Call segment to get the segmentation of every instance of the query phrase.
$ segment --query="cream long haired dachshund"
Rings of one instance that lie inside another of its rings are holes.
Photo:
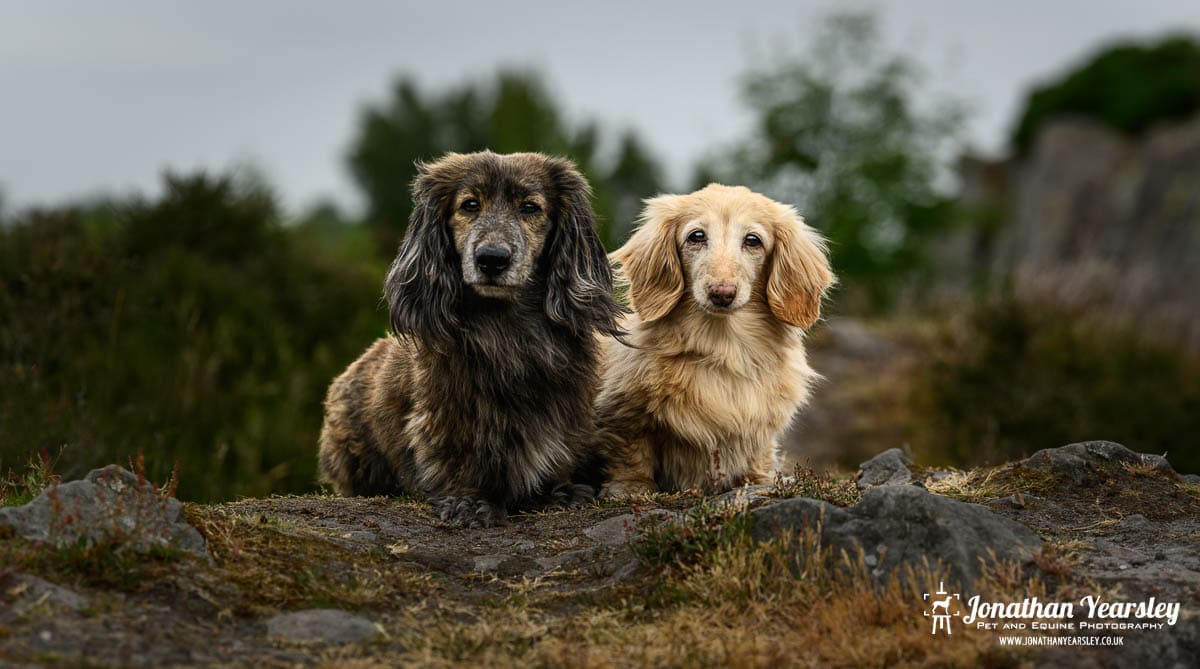
[[[612,257],[621,267],[635,314],[626,319],[627,344],[611,339],[606,342],[604,383],[597,401],[601,450],[608,457],[609,479],[602,494],[614,496],[698,488],[712,493],[747,483],[767,483],[777,460],[778,437],[799,407],[805,405],[817,374],[807,365],[802,332],[818,320],[823,296],[834,281],[822,236],[806,225],[794,209],[744,188],[713,185],[687,195],[665,195],[648,200],[637,231]]]

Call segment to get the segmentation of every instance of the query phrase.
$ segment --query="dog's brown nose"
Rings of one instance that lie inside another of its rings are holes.
[[[716,306],[723,307],[729,306],[735,299],[737,292],[737,286],[732,284],[722,283],[709,287],[709,299],[712,304]]]

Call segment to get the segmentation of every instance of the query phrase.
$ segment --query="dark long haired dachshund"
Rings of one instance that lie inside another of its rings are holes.
[[[552,503],[573,503],[591,498],[591,488],[570,482],[572,472],[586,460],[582,448],[593,426],[593,401],[598,382],[596,332],[619,334],[615,321],[622,309],[613,301],[611,270],[595,228],[588,183],[568,161],[531,153],[504,155],[484,152],[449,155],[421,167],[413,185],[415,207],[410,225],[387,278],[385,292],[395,336],[379,340],[333,382],[328,394],[319,455],[321,474],[342,495],[425,494],[442,520],[482,527],[505,523],[508,511]]]

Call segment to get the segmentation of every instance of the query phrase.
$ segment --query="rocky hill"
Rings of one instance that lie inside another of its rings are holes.
[[[963,200],[986,224],[954,240],[946,250],[945,261],[957,267],[962,287],[980,273],[1001,280],[1011,278],[1017,294],[1106,312],[1116,318],[1132,319],[1172,341],[1200,351],[1200,312],[1195,307],[1200,284],[1200,116],[1187,122],[1160,126],[1133,140],[1090,120],[1066,118],[1050,122],[1040,131],[1029,155],[999,161],[968,159],[963,162]]]
[[[0,660],[8,666],[646,666],[1078,666],[1198,666],[1200,653],[1200,480],[1178,476],[1160,456],[1138,454],[1110,442],[1089,442],[1039,452],[1029,459],[993,468],[965,471],[924,469],[897,449],[878,455],[853,476],[829,476],[802,469],[776,482],[715,497],[672,495],[515,516],[508,527],[474,531],[443,525],[417,500],[384,498],[278,497],[207,506],[181,504],[137,475],[111,466],[77,481],[52,486],[24,505],[0,509]],[[1070,602],[1075,615],[1040,621],[1074,625],[1047,630],[983,628],[987,621],[1017,623],[1018,618],[970,618],[976,594],[984,602]],[[1071,639],[1119,645],[1002,645],[1001,637]],[[1144,603],[1143,609],[1104,608],[1125,616],[1089,617],[1084,601]],[[1078,628],[1085,622],[1127,625],[1120,630]],[[931,631],[943,615],[951,633]]]

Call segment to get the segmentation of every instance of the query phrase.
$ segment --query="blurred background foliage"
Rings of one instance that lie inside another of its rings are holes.
[[[155,480],[165,480],[176,459],[185,473],[179,493],[187,499],[214,499],[310,488],[314,477],[311,453],[320,422],[325,385],[371,338],[385,331],[377,310],[379,277],[375,272],[324,256],[299,230],[285,228],[271,194],[255,184],[242,184],[228,177],[166,175],[164,195],[157,201],[106,202],[51,211],[30,211],[0,231],[0,398],[0,459],[10,468],[29,450],[47,449],[71,475],[143,451]]]
[[[626,237],[643,198],[670,189],[652,149],[630,129],[613,131],[594,121],[571,122],[534,71],[500,71],[495,76],[440,90],[425,90],[401,76],[387,96],[363,109],[345,161],[367,202],[361,219],[325,201],[294,217],[282,212],[265,179],[251,174],[166,174],[162,196],[125,198],[14,213],[0,205],[0,470],[17,467],[34,451],[61,452],[59,468],[68,477],[142,451],[158,480],[179,460],[182,497],[199,501],[314,489],[315,447],[326,386],[386,325],[379,298],[383,274],[408,221],[414,163],[454,150],[541,151],[572,157],[592,182],[604,240],[613,249]],[[904,442],[935,461],[967,466],[1084,439],[1119,439],[1138,450],[1167,451],[1180,470],[1200,470],[1194,439],[1200,431],[1200,366],[1194,352],[1145,340],[1137,328],[1091,328],[1086,314],[985,291],[939,307],[917,300],[942,272],[936,246],[980,220],[961,214],[952,168],[962,152],[963,101],[930,93],[920,69],[903,55],[879,49],[879,30],[870,15],[836,15],[820,30],[813,49],[747,71],[742,99],[757,119],[749,135],[731,146],[712,147],[687,189],[715,180],[749,185],[793,204],[828,237],[842,285],[829,310],[840,318],[888,324],[874,329],[887,345],[911,353],[903,385],[881,385],[877,363],[866,363],[854,384],[831,374],[829,411],[852,410],[854,421],[891,422],[829,437],[837,447],[828,461],[852,467],[861,457]],[[1041,125],[1063,113],[1090,116],[1131,134],[1196,111],[1197,42],[1181,37],[1150,46],[1120,45],[1031,94],[1013,136],[1016,148],[1027,147]],[[873,383],[872,397],[886,401],[887,411],[837,404],[839,391]],[[814,333],[815,367],[836,370],[836,356],[826,359],[831,333]]]
[[[502,153],[534,150],[571,158],[590,178],[602,238],[612,248],[625,238],[642,199],[664,189],[661,166],[634,131],[626,129],[617,138],[609,157],[600,154],[613,143],[594,121],[571,126],[536,73],[504,70],[488,81],[468,84],[432,94],[422,92],[413,80],[404,77],[394,86],[390,99],[365,108],[349,154],[348,166],[368,201],[367,220],[383,253],[393,253],[406,228],[412,205],[407,186],[416,175],[415,163],[449,151],[466,152],[488,149]]]
[[[1012,144],[1020,153],[1028,150],[1039,128],[1050,118],[1073,114],[1091,118],[1130,135],[1145,131],[1156,123],[1187,118],[1200,112],[1200,44],[1191,36],[1182,35],[1167,38],[1152,44],[1127,43],[1111,46],[1096,54],[1086,63],[1063,78],[1033,90],[1012,134]]]
[[[757,120],[751,135],[702,162],[692,183],[696,188],[713,180],[746,184],[782,201],[795,204],[809,222],[829,237],[833,264],[849,292],[834,300],[849,311],[884,310],[892,306],[904,283],[931,269],[927,255],[930,241],[956,224],[948,182],[950,161],[960,152],[965,106],[962,101],[925,95],[925,77],[916,63],[904,54],[884,51],[877,23],[872,15],[848,14],[831,17],[808,50],[747,73],[743,81],[743,98]]]
[[[1066,444],[1095,438],[1136,445],[1136,451],[1165,454],[1179,471],[1200,472],[1200,458],[1193,435],[1200,434],[1200,355],[1147,339],[1134,324],[1100,327],[1086,310],[1016,299],[1008,294],[977,303],[963,318],[951,320],[937,328],[927,357],[928,363],[914,386],[913,441],[932,458],[946,463],[999,462],[1055,444]]]

